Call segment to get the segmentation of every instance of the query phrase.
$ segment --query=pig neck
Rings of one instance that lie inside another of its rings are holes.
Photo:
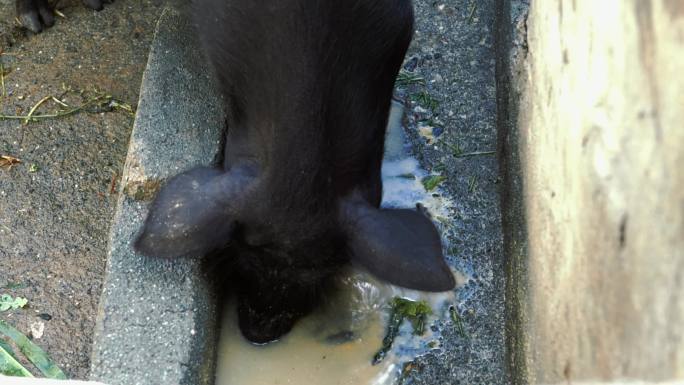
[[[229,126],[226,144],[226,168],[241,162],[253,162],[259,165],[261,190],[271,195],[267,199],[283,197],[287,206],[321,205],[325,199],[325,206],[330,206],[334,200],[348,195],[358,189],[368,201],[377,206],[381,193],[380,170],[382,158],[385,128],[391,92],[359,108],[357,104],[345,103],[345,98],[336,98],[333,105],[323,105],[323,95],[299,114],[295,105],[292,110],[274,117],[272,109],[268,115],[263,111],[255,118],[245,113],[243,122],[233,121]]]

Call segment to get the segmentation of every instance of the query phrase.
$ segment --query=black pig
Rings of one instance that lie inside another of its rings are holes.
[[[54,12],[47,0],[15,0],[16,15],[23,26],[35,33],[38,33],[42,31],[44,26],[47,27],[54,25]],[[98,0],[82,0],[84,4],[90,8],[98,11],[103,9],[103,3],[108,1]]]
[[[142,254],[162,257],[201,256],[211,252],[228,260],[230,268],[225,274],[237,290],[239,325],[244,336],[254,342],[269,342],[289,331],[297,319],[311,310],[320,298],[321,289],[340,268],[352,261],[389,283],[420,290],[443,291],[453,289],[454,278],[444,260],[439,235],[429,219],[413,209],[379,209],[382,192],[381,169],[385,133],[394,81],[413,34],[413,12],[410,0],[202,0],[193,5],[199,35],[226,98],[229,115],[223,166],[218,168],[198,167],[174,177],[158,194],[134,247]]]

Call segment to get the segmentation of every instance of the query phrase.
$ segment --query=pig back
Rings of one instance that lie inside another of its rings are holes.
[[[301,192],[306,196],[329,185],[333,195],[343,195],[355,188],[368,189],[379,203],[380,175],[385,129],[394,81],[412,36],[413,16],[410,0],[341,0],[331,1],[309,0],[201,0],[195,2],[194,16],[205,52],[214,69],[227,102],[229,132],[226,151],[227,158],[250,156],[259,162],[272,194]]]

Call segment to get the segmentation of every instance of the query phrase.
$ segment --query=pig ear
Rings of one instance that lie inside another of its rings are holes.
[[[163,257],[181,257],[185,256],[200,257],[208,252],[226,245],[230,240],[236,224],[235,206],[253,178],[240,170],[227,172],[213,168],[197,168],[173,177],[161,190],[152,205],[142,230],[134,244],[135,251],[148,256]]]
[[[452,290],[455,285],[454,277],[443,257],[440,236],[431,221],[421,213],[406,209],[378,209],[365,202],[355,201],[344,203],[341,215],[346,228],[352,261],[361,265],[379,278],[393,284],[411,289],[434,292]]]

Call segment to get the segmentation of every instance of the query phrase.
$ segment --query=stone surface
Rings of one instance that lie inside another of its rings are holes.
[[[439,349],[415,361],[403,375],[402,384],[508,384],[505,360],[504,311],[504,274],[497,155],[495,64],[494,36],[496,2],[463,0],[439,1],[415,0],[414,4],[416,19],[416,33],[405,62],[403,75],[419,76],[423,81],[398,81],[397,97],[406,103],[406,133],[412,143],[411,151],[427,170],[447,177],[437,193],[446,195],[454,203],[445,228],[450,247],[446,253],[449,264],[468,278],[467,284],[456,291],[457,309],[464,325],[465,337],[459,334],[451,320],[437,323],[444,337]]]
[[[533,2],[527,16],[524,1],[500,2],[502,13],[499,70],[503,167],[507,191],[504,195],[509,307],[508,320],[510,359],[516,383],[563,383],[601,380],[684,381],[684,168],[684,132],[682,128],[684,99],[684,4],[680,1],[655,0],[605,1],[576,0],[571,2]]]
[[[4,377],[0,375],[0,382],[4,385],[106,385],[98,382],[67,380],[56,380],[33,378]]]
[[[0,317],[26,334],[31,334],[31,323],[44,323],[44,333],[35,342],[48,353],[70,378],[88,378],[94,324],[105,266],[109,226],[116,207],[117,192],[133,121],[132,114],[105,106],[75,115],[23,124],[16,120],[0,120],[0,155],[15,156],[24,162],[9,169],[0,169],[0,293],[28,298],[28,306],[24,309],[0,313]],[[154,28],[160,11],[156,0],[120,1],[107,5],[101,13],[88,10],[78,1],[61,1],[60,8],[66,19],[58,18],[55,26],[38,35],[27,34],[14,25],[14,0],[0,0],[0,59],[5,70],[5,97],[0,86],[0,114],[26,115],[37,102],[49,95],[60,97],[64,92],[63,86],[90,91],[95,87],[123,102],[135,106]],[[36,110],[36,115],[55,111],[59,106],[50,99]],[[81,104],[79,93],[71,93],[61,98],[71,105]]]
[[[215,290],[199,259],[164,260],[141,257],[132,251],[131,242],[146,215],[150,200],[164,180],[193,166],[213,164],[219,159],[224,121],[221,99],[213,86],[185,13],[171,7],[165,10],[160,20],[143,80],[139,107],[129,149],[123,180],[123,193],[120,197],[111,235],[109,257],[95,338],[91,378],[112,385],[147,384],[178,384],[197,385],[213,383],[215,345],[218,338]]]

